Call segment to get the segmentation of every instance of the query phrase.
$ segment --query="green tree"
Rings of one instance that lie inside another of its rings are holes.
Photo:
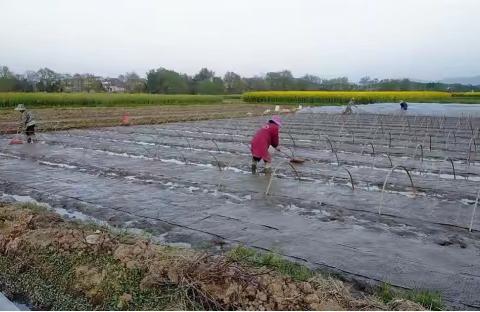
[[[215,73],[206,68],[202,68],[194,77],[193,80],[198,82],[208,80],[213,81],[214,76],[215,78]]]
[[[16,77],[13,72],[11,72],[7,66],[1,66],[0,69],[0,92],[3,92],[16,91],[18,85],[18,81]]]
[[[92,74],[85,74],[83,78],[84,79],[83,88],[84,86],[84,91],[91,92],[103,92],[106,90],[105,89],[100,79],[102,78],[96,76]]]
[[[14,77],[14,75],[9,69],[7,66],[0,66],[0,78],[9,78]]]
[[[50,92],[56,92],[60,91],[61,83],[59,76],[59,75],[52,70],[48,68],[43,68],[39,70],[38,69],[37,73],[39,80],[37,84],[37,87],[39,91]]]
[[[245,78],[244,80],[246,84],[246,89],[249,91],[261,91],[268,90],[268,86],[266,81],[265,78],[261,77],[253,77],[249,78]]]
[[[296,89],[299,90],[303,91],[308,90],[316,90],[320,89],[320,86],[322,82],[322,79],[317,76],[307,74],[307,75],[304,76],[300,78],[296,79]]]
[[[224,87],[222,79],[218,77],[215,77],[211,80],[203,80],[197,83],[197,93],[200,94],[208,94],[212,95],[217,94],[224,94]]]
[[[156,70],[150,70],[147,74],[147,78],[146,87],[148,92],[153,93],[176,94],[184,94],[189,92],[188,84],[185,75],[182,75],[174,71],[163,68],[160,68]]]
[[[140,93],[145,91],[146,89],[146,83],[145,79],[140,78],[139,75],[134,72],[128,72],[124,75],[120,75],[118,78],[123,82],[125,86],[126,92],[133,93]]]
[[[277,72],[271,72],[267,73],[265,79],[270,90],[294,90],[295,88],[295,80],[291,72],[287,70],[283,70],[285,71]]]
[[[226,93],[231,94],[239,94],[244,92],[247,86],[245,81],[243,80],[241,76],[233,72],[227,72],[224,77],[225,91]]]
[[[206,68],[202,68],[192,79],[191,89],[192,93],[201,94],[224,94],[224,88],[223,81],[220,77],[216,77],[214,72]]]
[[[359,80],[359,84],[362,85],[366,86],[372,83],[372,81],[370,77],[369,76],[365,76],[363,77]]]
[[[350,83],[347,77],[337,77],[339,78],[327,79],[322,80],[322,84],[321,85],[323,90],[351,90],[355,89],[355,84]]]

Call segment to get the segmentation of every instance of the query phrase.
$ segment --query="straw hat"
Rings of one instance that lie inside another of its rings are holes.
[[[24,104],[18,104],[16,108],[14,109],[17,111],[24,111],[26,110],[26,106],[25,108]]]

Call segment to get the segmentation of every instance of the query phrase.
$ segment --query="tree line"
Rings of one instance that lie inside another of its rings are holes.
[[[383,91],[448,91],[455,92],[480,91],[480,86],[456,84],[448,84],[436,82],[418,82],[407,79],[381,79],[364,77],[357,83],[352,82],[346,77],[327,79],[308,74],[301,77],[294,77],[290,71],[286,70],[275,72],[269,72],[264,75],[251,77],[243,77],[233,72],[228,72],[222,77],[215,75],[214,71],[204,68],[194,75],[190,75],[163,68],[153,69],[147,72],[144,78],[133,72],[128,72],[117,77],[102,77],[91,74],[64,74],[58,73],[48,68],[43,68],[36,71],[27,71],[22,74],[13,73],[7,66],[0,66],[0,92],[118,92],[141,93],[184,94],[240,94],[247,91],[283,91],[287,90],[300,91],[308,91],[323,90],[328,91],[349,90],[356,91],[360,90]]]

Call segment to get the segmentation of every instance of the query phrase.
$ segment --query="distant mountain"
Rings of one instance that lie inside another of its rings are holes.
[[[464,77],[448,78],[441,80],[439,82],[451,84],[456,83],[467,85],[472,85],[476,86],[480,85],[480,75],[476,76],[468,77]]]

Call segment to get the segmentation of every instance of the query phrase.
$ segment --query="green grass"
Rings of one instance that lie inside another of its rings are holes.
[[[45,107],[52,107],[105,106],[109,107],[116,106],[133,106],[156,105],[182,105],[205,104],[221,103],[223,100],[223,96],[201,95],[173,95],[151,94],[123,94],[101,93],[43,93],[39,92],[33,93],[8,92],[6,93],[0,93],[0,108],[12,108],[21,103],[30,108]]]
[[[409,300],[417,303],[421,305],[426,309],[435,311],[439,311],[444,309],[445,307],[443,303],[441,295],[437,292],[425,290],[414,290],[404,291],[396,290],[390,285],[384,282],[378,289],[376,295],[386,304],[388,304],[394,300],[400,298]]]
[[[37,309],[62,310],[162,310],[175,308],[182,309],[200,309],[188,297],[186,290],[172,285],[164,285],[141,289],[140,284],[146,272],[138,269],[129,269],[122,265],[110,255],[91,255],[87,253],[73,255],[35,249],[35,257],[12,257],[0,256],[0,288],[8,294],[29,299]],[[78,280],[75,276],[75,268],[82,265],[86,265],[92,268],[98,268],[105,273],[105,277],[95,289],[95,295],[91,298],[87,298],[84,292],[80,292],[76,287]],[[125,293],[132,296],[131,302],[124,302],[121,298]]]
[[[286,276],[288,276],[298,281],[305,281],[315,276],[315,272],[305,266],[285,259],[279,255],[274,253],[261,253],[249,248],[238,246],[230,251],[228,255],[231,259],[257,267],[264,267],[272,269]]]
[[[223,95],[223,98],[226,99],[242,99],[242,94],[230,94],[226,95]]]
[[[418,303],[424,307],[430,310],[439,311],[444,309],[445,307],[443,303],[441,295],[437,292],[428,291],[424,290],[414,290],[407,293],[406,298],[414,302]]]
[[[84,297],[73,294],[65,293],[61,284],[65,277],[70,273],[64,270],[53,285],[49,279],[46,279],[42,271],[36,265],[28,265],[19,259],[0,256],[0,289],[8,295],[12,295],[16,298],[28,298],[29,303],[34,302],[37,308],[45,309],[68,310],[93,310],[93,306]],[[60,262],[59,271],[66,267]],[[55,260],[52,264],[58,263]]]
[[[386,304],[387,304],[392,301],[395,297],[395,294],[392,288],[389,284],[385,283],[383,283],[379,288],[376,293],[379,298]]]
[[[228,255],[231,259],[256,267],[266,267],[291,278],[297,281],[306,281],[318,274],[323,273],[314,271],[305,266],[285,259],[280,255],[270,252],[263,253],[247,247],[239,246],[230,251]],[[378,289],[375,295],[383,301],[387,305],[394,300],[399,299],[406,299],[417,303],[429,310],[442,310],[444,307],[440,293],[426,290],[419,290],[403,291],[395,289],[387,283],[383,283]],[[328,276],[333,274],[324,274]]]
[[[48,211],[48,210],[47,206],[42,205],[32,202],[26,202],[18,204],[18,208],[22,209],[29,210],[36,213],[42,213]]]

